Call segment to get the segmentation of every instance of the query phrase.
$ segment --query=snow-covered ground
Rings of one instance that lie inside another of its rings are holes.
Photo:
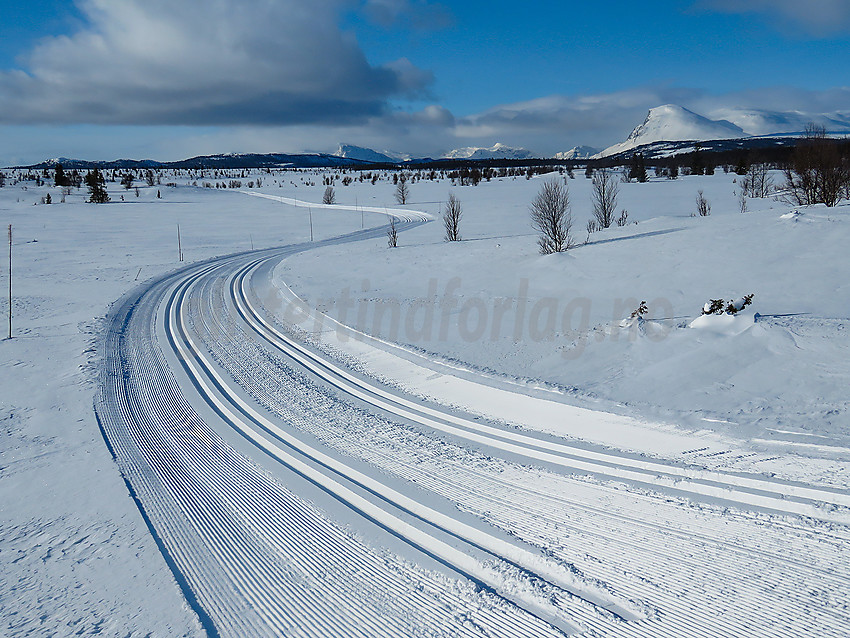
[[[567,472],[520,437],[504,459],[463,431],[423,436],[430,415],[412,428],[395,424],[392,405],[376,421],[359,407],[350,415],[325,392],[306,405],[299,375],[251,400],[267,372],[289,366],[251,340],[215,339],[216,303],[187,312],[212,368],[233,381],[235,395],[291,420],[294,434],[328,449],[333,459],[407,495],[470,526],[467,534],[492,534],[498,547],[527,546],[577,570],[572,588],[591,601],[604,592],[623,616],[677,622],[690,616],[696,630],[724,614],[729,629],[753,624],[767,632],[778,617],[802,609],[825,632],[846,617],[847,570],[826,559],[848,555],[847,530],[842,520],[848,482],[850,347],[846,245],[850,239],[850,208],[795,209],[773,200],[749,200],[747,214],[738,213],[735,177],[722,174],[621,185],[620,203],[633,223],[586,237],[591,182],[579,173],[569,182],[578,247],[562,255],[539,256],[526,209],[544,177],[495,180],[472,187],[454,187],[445,180],[412,182],[410,209],[437,215],[450,190],[463,202],[462,243],[443,243],[440,220],[401,233],[399,249],[389,250],[384,236],[288,254],[268,276],[273,284],[255,300],[263,313],[313,334],[309,347],[340,359],[360,381],[453,405],[455,425],[470,431],[477,414],[520,436],[553,436],[548,453],[571,458]],[[385,223],[383,214],[284,204],[322,201],[322,174],[262,175],[263,187],[250,189],[285,201],[192,186],[140,188],[140,197],[111,183],[113,203],[94,207],[74,193],[65,204],[35,205],[50,188],[8,183],[0,192],[0,221],[14,226],[15,339],[0,342],[2,433],[0,464],[0,630],[9,634],[202,635],[210,622],[193,611],[192,584],[176,580],[105,445],[92,410],[105,317],[113,301],[144,281],[177,268],[177,224],[187,263],[239,251],[305,242],[317,241]],[[396,614],[391,625],[404,634],[448,587],[469,635],[501,617],[500,607],[452,581],[435,562],[416,567],[414,554],[344,518],[336,522],[353,535],[344,541],[363,566],[380,563],[399,588],[420,579],[427,593],[418,612],[364,587],[364,606]],[[339,204],[393,209],[391,181],[337,183]],[[608,630],[609,619],[564,604],[560,589],[550,599],[554,611],[537,613],[559,626]],[[755,294],[752,312],[733,321],[694,322],[707,299]],[[524,591],[508,573],[488,574],[495,591],[533,611],[547,593]],[[783,515],[811,505],[794,490],[820,489],[831,506],[812,509],[803,520]],[[719,480],[736,506],[726,516],[706,486]],[[782,506],[769,495],[784,479],[799,482]],[[646,322],[622,322],[642,299],[650,304]],[[711,201],[711,217],[693,217],[698,189]],[[273,469],[257,478],[293,489],[299,485]],[[297,296],[328,314],[289,312]],[[645,472],[636,509],[628,472]],[[303,497],[333,517],[340,512],[308,490]],[[804,570],[806,587],[793,587],[791,563]],[[378,337],[353,338],[332,320]],[[251,455],[232,435],[216,431],[241,454]],[[204,289],[214,301],[223,283],[210,279]],[[681,492],[708,503],[705,510],[680,499]],[[703,532],[700,555],[692,555],[695,529]],[[751,609],[737,597],[776,608]],[[383,548],[403,558],[370,554]],[[746,481],[781,481],[755,488]],[[810,554],[810,565],[793,561]]]
[[[451,189],[463,203],[462,242],[444,243],[440,224],[429,224],[405,234],[398,250],[388,251],[381,240],[303,253],[282,262],[277,275],[297,294],[346,324],[467,368],[561,390],[566,401],[686,427],[687,431],[708,430],[757,443],[766,450],[846,459],[850,441],[847,391],[850,374],[850,289],[846,277],[845,247],[850,239],[850,207],[797,209],[771,199],[748,201],[748,213],[740,214],[734,174],[620,184],[620,203],[634,223],[588,236],[583,227],[590,214],[590,181],[581,176],[569,181],[576,237],[582,245],[560,255],[539,256],[526,209],[541,179],[496,181],[462,189],[420,181],[412,195],[434,214]],[[737,297],[754,293],[747,322],[731,333],[708,325],[690,327],[708,299]],[[622,323],[643,299],[650,306],[646,324]],[[713,207],[709,217],[694,217],[696,192],[701,189]],[[828,466],[822,479],[845,481]],[[367,188],[354,195],[363,203]],[[341,262],[357,265],[340,271]],[[401,319],[392,321],[396,304]],[[434,318],[425,324],[429,307]]]
[[[0,189],[0,222],[13,225],[14,339],[0,341],[0,436],[0,635],[91,635],[202,635],[202,629],[190,611],[126,488],[99,431],[91,404],[96,390],[95,345],[110,304],[141,282],[177,267],[177,226],[179,222],[185,260],[192,261],[241,250],[309,240],[309,220],[305,210],[275,205],[231,191],[224,192],[198,188],[140,187],[140,198],[111,183],[112,203],[101,205],[86,204],[84,190],[67,197],[66,204],[39,205],[47,191],[57,203],[62,198],[58,188],[35,187],[33,182],[11,185]],[[325,212],[323,220],[335,219],[334,225],[316,226],[316,237],[358,228],[361,220]],[[8,271],[5,250],[1,277],[5,298],[0,306],[6,331]]]

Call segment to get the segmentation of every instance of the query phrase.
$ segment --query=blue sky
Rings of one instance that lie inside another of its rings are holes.
[[[27,163],[58,155],[104,159],[124,156],[172,159],[213,152],[333,151],[339,141],[430,156],[467,144],[489,146],[498,141],[548,155],[581,143],[602,147],[623,139],[651,107],[672,101],[707,115],[731,106],[817,112],[850,109],[847,70],[850,66],[850,1],[841,0],[695,0],[644,2],[545,2],[386,0],[179,0],[36,0],[26,3],[0,2],[0,164]]]

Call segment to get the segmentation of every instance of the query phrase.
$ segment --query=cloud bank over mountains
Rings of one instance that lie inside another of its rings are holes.
[[[452,24],[452,13],[442,5],[424,0],[262,0],[240,4],[227,0],[77,0],[84,21],[76,33],[44,39],[19,59],[19,68],[0,70],[0,128],[12,144],[27,137],[12,130],[21,125],[64,127],[79,125],[150,128],[143,137],[149,154],[168,159],[227,151],[333,151],[341,140],[369,148],[397,148],[421,156],[438,157],[458,147],[490,147],[497,141],[547,156],[580,144],[601,149],[624,139],[652,107],[674,103],[713,119],[727,119],[729,111],[750,109],[819,114],[850,110],[850,87],[818,91],[780,87],[718,94],[691,87],[662,84],[585,94],[557,94],[493,106],[477,113],[454,113],[433,96],[434,74],[403,57],[379,64],[371,63],[344,19],[353,12],[380,28],[425,32]],[[850,29],[850,3],[845,0],[773,1],[702,0],[691,5],[693,10],[752,14],[776,21],[793,20],[824,33]],[[126,138],[115,140],[116,153],[134,153]],[[74,150],[53,148],[48,155]]]

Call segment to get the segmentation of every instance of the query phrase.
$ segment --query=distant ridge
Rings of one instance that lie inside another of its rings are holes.
[[[226,169],[249,168],[316,168],[346,166],[358,166],[367,163],[362,160],[346,158],[328,154],[273,154],[230,154],[199,156],[173,162],[160,162],[152,160],[140,160],[122,159],[107,161],[94,161],[77,159],[61,158],[46,160],[37,164],[13,167],[15,168],[39,170],[53,167],[57,163],[61,163],[65,169],[143,169],[147,168],[174,169],[215,168]]]

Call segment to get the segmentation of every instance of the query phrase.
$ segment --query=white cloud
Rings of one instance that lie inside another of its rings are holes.
[[[694,5],[698,8],[729,13],[753,14],[762,15],[790,34],[798,33],[801,28],[812,35],[823,37],[836,35],[850,31],[850,2],[846,0],[701,0]]]
[[[458,119],[454,130],[455,145],[490,145],[496,141],[527,148],[539,154],[548,155],[579,145],[588,145],[602,148],[624,140],[636,125],[641,123],[649,109],[663,104],[674,103],[710,117],[730,109],[759,109],[779,111],[796,111],[813,114],[850,110],[850,88],[842,87],[821,91],[813,91],[784,87],[778,87],[723,94],[713,94],[694,88],[663,86],[659,87],[638,87],[613,93],[568,96],[556,95],[518,103],[497,106],[481,113]]]
[[[24,70],[0,71],[0,123],[201,124],[285,124],[317,122],[342,123],[361,121],[385,111],[388,99],[422,93],[432,78],[405,60],[379,67],[370,65],[352,35],[339,29],[340,14],[351,4],[346,0],[307,2],[300,0],[256,0],[248,4],[222,0],[80,0],[79,6],[90,25],[69,37],[54,37],[41,42],[24,60]]]
[[[371,21],[385,28],[404,26],[418,30],[431,30],[444,28],[450,26],[453,21],[452,13],[443,5],[426,0],[366,0],[363,11]]]

